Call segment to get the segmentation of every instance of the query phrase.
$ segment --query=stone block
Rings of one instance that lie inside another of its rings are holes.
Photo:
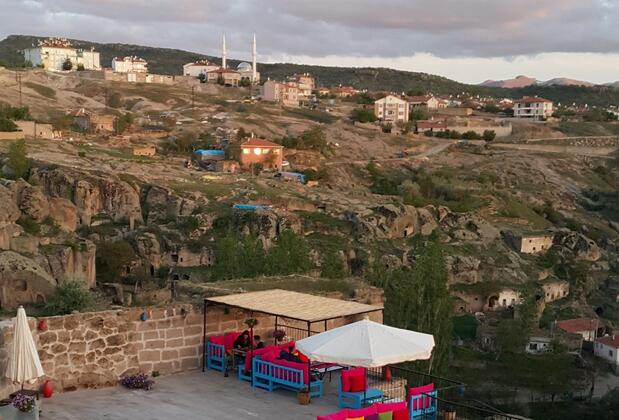
[[[157,321],[157,329],[161,330],[162,329],[166,329],[171,327],[172,326],[172,322],[171,319],[164,319]]]
[[[77,341],[75,342],[71,342],[68,348],[68,351],[74,353],[85,353],[86,351],[86,342],[82,341]]]
[[[89,351],[92,350],[100,349],[104,347],[105,347],[105,341],[102,339],[100,338],[98,339],[88,343],[88,349]]]
[[[147,374],[151,374],[153,369],[153,365],[152,361],[151,363],[145,362],[147,363],[140,363],[138,367],[138,372],[147,373]]]
[[[40,334],[39,335],[39,343],[42,345],[46,345],[57,341],[57,335],[55,332],[51,331],[47,331],[47,332]]]
[[[157,321],[142,321],[144,322],[140,322],[137,326],[137,331],[150,331],[155,330],[157,325]]]
[[[97,330],[102,328],[103,326],[104,321],[103,317],[99,316],[94,317],[88,321],[87,325],[92,329]]]
[[[84,340],[85,338],[85,334],[83,330],[81,329],[73,329],[75,330],[71,331],[71,340]]]
[[[176,360],[178,358],[179,354],[177,350],[163,350],[161,353],[161,360],[164,361]]]
[[[55,330],[64,329],[64,318],[62,317],[53,317],[49,318],[46,318],[46,323],[48,327],[48,330],[52,331]]]
[[[69,356],[69,360],[72,365],[76,367],[80,367],[84,365],[85,363],[85,356],[84,354],[76,353],[71,353]]]
[[[222,322],[220,325],[220,330],[224,332],[235,331],[237,331],[238,327],[238,322],[236,321],[225,321],[227,322]],[[190,326],[192,327],[187,327],[190,328],[197,328],[194,326]],[[200,328],[201,331],[201,327],[197,327]]]
[[[150,319],[156,320],[160,320],[165,318],[166,316],[166,311],[165,309],[157,308],[150,311]]]
[[[110,355],[123,352],[121,347],[107,347],[109,348],[105,348],[102,353],[104,355]]]
[[[96,355],[94,351],[90,351],[92,352],[87,353],[85,357],[87,362],[89,363],[93,363],[95,361]]]
[[[58,338],[58,342],[67,343],[70,341],[71,337],[70,332],[68,331],[58,331],[57,334]]]
[[[194,326],[196,325],[192,326],[186,326],[184,329],[184,336],[186,337],[196,335],[202,335],[203,332],[201,324],[200,326]]]
[[[147,331],[142,333],[142,339],[144,340],[148,340],[159,339],[160,337],[160,332],[155,330],[156,331]]]
[[[105,340],[108,346],[119,346],[125,344],[126,342],[125,336],[121,334],[117,334],[107,337]]]
[[[64,344],[58,343],[51,345],[51,349],[52,353],[57,354],[63,353],[67,351],[67,346]]]
[[[177,371],[174,366],[174,363],[170,361],[166,362],[154,363],[152,370],[154,371],[158,371],[161,375],[165,375],[173,373]]]
[[[171,328],[166,330],[165,331],[165,338],[167,339],[183,337],[183,329],[181,328]]]
[[[54,362],[55,362],[56,369],[61,366],[68,365],[69,359],[68,360],[68,355],[67,353],[63,353],[55,356]]]
[[[159,362],[161,359],[161,351],[159,350],[143,350],[138,353],[138,357],[141,363],[142,362]]]
[[[85,335],[85,339],[88,341],[90,341],[98,338],[99,336],[100,335],[96,332],[92,330],[88,330]]]
[[[198,347],[185,347],[178,350],[178,353],[181,358],[198,356]]]
[[[153,340],[145,341],[144,344],[144,349],[161,349],[165,347],[165,340],[161,339],[156,339],[158,340]]]
[[[194,336],[192,337],[185,337],[184,340],[184,345],[187,346],[197,346],[202,344],[203,337],[201,336]]]
[[[197,369],[198,368],[200,364],[199,362],[199,358],[195,357],[191,358],[185,358],[181,359],[181,368],[182,370],[186,370]]]
[[[184,340],[183,338],[173,338],[175,339],[166,340],[165,348],[177,348],[183,346]]]
[[[115,317],[110,317],[112,318],[108,318],[103,321],[103,327],[105,328],[114,329],[118,328],[119,324],[118,319]]]
[[[76,316],[67,316],[64,320],[64,329],[67,330],[72,330],[76,328],[80,325],[80,323]]]
[[[137,329],[137,324],[134,322],[122,322],[118,324],[118,332],[123,332],[136,331]]]

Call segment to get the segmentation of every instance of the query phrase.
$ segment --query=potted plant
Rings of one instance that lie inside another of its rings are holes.
[[[255,318],[249,318],[245,320],[245,324],[246,324],[248,328],[252,329],[256,327],[258,324],[258,320]]]
[[[13,396],[11,402],[13,407],[18,410],[15,417],[17,419],[38,419],[38,410],[36,409],[36,405],[34,396],[27,395],[23,393],[18,393]]]
[[[284,339],[286,335],[286,332],[282,330],[274,330],[273,333],[273,338],[274,338],[276,342],[282,342]]]
[[[309,390],[306,386],[304,388],[298,391],[297,395],[299,404],[302,405],[306,405],[310,404],[310,395]]]

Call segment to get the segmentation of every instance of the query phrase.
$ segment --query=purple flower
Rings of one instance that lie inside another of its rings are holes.
[[[22,412],[31,412],[34,408],[35,402],[34,397],[18,393],[13,397],[12,401],[12,405],[16,408]]]
[[[133,375],[129,375],[121,379],[121,384],[126,387],[130,389],[139,389],[150,390],[155,382],[149,379],[148,375],[140,373]]]

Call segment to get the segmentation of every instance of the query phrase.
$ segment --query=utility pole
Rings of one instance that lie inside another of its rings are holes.
[[[192,86],[191,89],[191,94],[192,110],[196,109],[195,108],[195,95],[194,90],[195,92],[195,86]]]
[[[22,75],[18,72],[16,70],[16,80],[18,84],[19,98],[19,105],[21,108],[22,104]]]

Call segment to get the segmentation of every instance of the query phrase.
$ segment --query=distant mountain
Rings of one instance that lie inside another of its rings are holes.
[[[537,80],[534,78],[530,78],[526,76],[521,75],[513,79],[501,80],[497,81],[493,80],[488,80],[480,84],[480,86],[491,87],[506,88],[510,89],[517,88],[522,88],[537,84]]]
[[[536,79],[521,75],[513,79],[501,80],[497,81],[493,80],[488,80],[480,84],[480,86],[489,87],[495,87],[512,89],[517,88],[523,88],[531,86],[577,86],[592,87],[596,85],[593,83],[566,78],[556,78],[546,81],[539,81]]]
[[[319,84],[325,86],[351,85],[357,88],[372,91],[431,93],[438,95],[459,95],[464,94],[504,98],[517,98],[536,95],[547,98],[557,103],[576,103],[600,106],[619,105],[619,89],[607,86],[584,87],[571,85],[567,86],[552,85],[546,86],[533,83],[525,83],[524,76],[520,76],[522,86],[507,88],[503,86],[485,86],[464,84],[444,77],[417,72],[403,71],[385,68],[332,67],[285,63],[258,63],[258,69],[263,80],[269,78],[279,80],[295,73],[309,72],[315,76]],[[109,67],[113,57],[138,56],[147,60],[149,71],[156,74],[181,74],[183,64],[204,58],[219,64],[220,58],[182,50],[125,44],[105,44],[79,40],[70,40],[76,47],[85,48],[94,47],[101,55],[101,65]],[[0,65],[17,67],[23,65],[23,57],[21,50],[37,44],[43,37],[19,35],[11,35],[0,42]],[[236,66],[241,61],[228,59],[229,66]]]
[[[613,87],[618,88],[619,88],[619,81],[615,81],[617,82],[613,82],[605,84],[605,86]]]

